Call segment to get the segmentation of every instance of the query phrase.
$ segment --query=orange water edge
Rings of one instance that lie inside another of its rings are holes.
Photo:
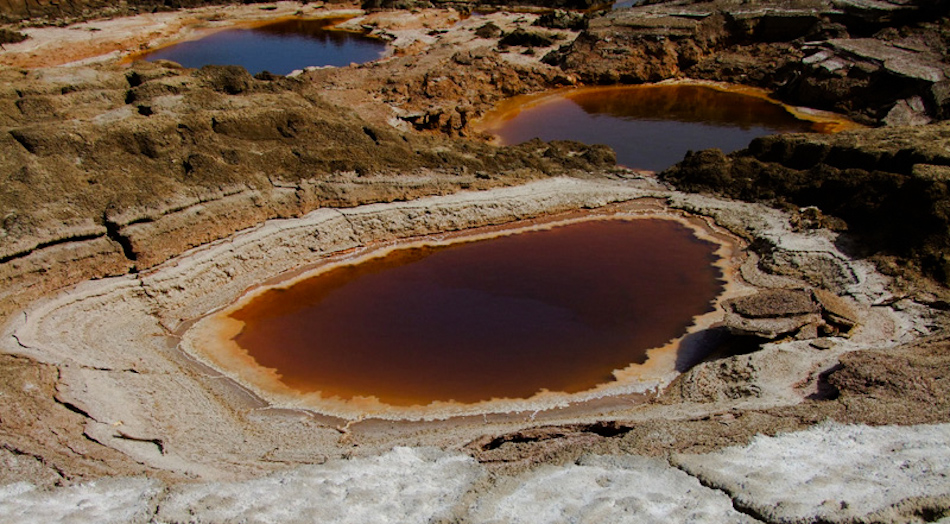
[[[355,396],[349,399],[322,396],[320,392],[300,392],[284,384],[276,370],[260,366],[248,352],[234,341],[245,325],[229,315],[262,293],[272,288],[284,288],[343,265],[350,265],[385,256],[394,250],[425,245],[442,245],[488,239],[530,231],[542,230],[588,220],[635,220],[643,218],[674,220],[688,227],[698,238],[715,244],[716,267],[721,271],[722,291],[716,301],[747,293],[748,287],[738,279],[737,260],[741,251],[740,240],[701,217],[689,217],[673,212],[635,212],[585,216],[528,225],[513,224],[502,229],[469,231],[448,239],[418,238],[384,246],[325,264],[274,284],[252,289],[231,305],[199,320],[183,336],[181,348],[194,357],[248,388],[274,407],[304,409],[349,420],[376,418],[392,420],[441,420],[459,416],[551,410],[610,396],[656,391],[677,376],[676,363],[683,339],[710,328],[723,319],[719,308],[693,318],[693,322],[682,335],[661,346],[647,350],[647,360],[642,364],[634,364],[613,371],[614,380],[575,394],[542,390],[527,398],[498,398],[472,403],[439,400],[426,405],[399,406],[389,405],[372,396]]]
[[[220,32],[238,29],[254,29],[266,26],[297,20],[305,22],[310,21],[327,21],[327,26],[322,30],[359,34],[364,32],[336,27],[336,26],[357,17],[357,14],[341,14],[337,12],[329,12],[321,16],[310,15],[306,16],[290,15],[270,18],[251,20],[221,20],[221,25],[213,27],[202,27],[200,26],[216,21],[197,18],[183,20],[180,31],[186,29],[193,29],[194,32],[186,36],[168,41],[158,45],[130,53],[123,57],[118,63],[123,64],[130,64],[139,60],[145,60],[147,56],[162,50],[187,42],[199,40]],[[384,41],[376,36],[364,35],[368,38]]]
[[[565,98],[569,99],[583,95],[609,94],[621,91],[629,91],[633,92],[652,89],[661,89],[668,86],[701,86],[723,92],[739,94],[770,103],[782,108],[798,120],[812,123],[814,131],[829,134],[866,127],[843,116],[832,112],[789,105],[774,99],[763,89],[746,86],[716,82],[682,79],[677,79],[652,84],[562,88],[539,93],[516,96],[502,101],[472,124],[473,131],[493,135],[492,141],[500,145],[508,145],[497,136],[500,129],[509,121],[515,118],[522,112]]]

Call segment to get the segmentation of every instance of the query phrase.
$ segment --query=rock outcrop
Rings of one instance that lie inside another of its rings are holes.
[[[693,154],[662,177],[684,190],[772,203],[784,210],[671,190],[650,176],[617,170],[625,179],[591,185],[569,178],[529,184],[525,181],[562,174],[605,179],[614,157],[607,148],[564,142],[498,148],[465,139],[467,122],[504,97],[584,82],[636,82],[685,76],[760,85],[790,100],[839,109],[871,123],[914,124],[946,118],[950,90],[943,76],[945,2],[863,0],[677,1],[597,17],[559,15],[532,29],[533,15],[497,16],[497,27],[463,41],[442,28],[418,31],[397,57],[367,66],[305,72],[296,79],[251,76],[236,67],[184,70],[170,63],[0,70],[0,315],[5,333],[0,364],[0,482],[62,483],[112,474],[158,477],[129,483],[160,519],[212,514],[175,496],[191,488],[160,486],[192,477],[283,479],[289,465],[360,463],[350,457],[396,455],[417,465],[436,462],[441,451],[391,451],[395,442],[466,450],[489,467],[556,472],[592,466],[581,454],[646,455],[705,452],[828,420],[875,424],[947,422],[949,414],[946,369],[950,347],[943,335],[911,345],[907,341],[945,328],[946,294],[906,294],[853,255],[871,255],[894,275],[908,262],[947,282],[950,271],[947,207],[950,129],[941,124],[855,132],[834,136],[798,135],[764,138],[732,156],[709,150]],[[772,290],[726,302],[733,330],[754,334],[699,363],[687,356],[666,362],[683,374],[663,390],[593,399],[592,407],[456,419],[443,425],[332,419],[288,405],[278,410],[176,348],[176,329],[237,297],[251,286],[337,251],[406,237],[604,205],[629,197],[702,217],[752,242],[737,272],[745,283]],[[499,478],[457,491],[469,501],[486,490],[514,490],[524,479]],[[568,42],[583,27],[587,31],[541,66],[529,44]],[[354,206],[517,184],[523,187],[383,205]],[[937,518],[925,501],[903,498],[901,516]],[[670,472],[666,461],[637,462],[629,470]],[[510,49],[498,48],[498,40],[523,28]],[[551,42],[531,42],[523,34],[553,34]],[[89,5],[76,0],[54,6],[62,11]],[[68,295],[53,296],[52,290],[80,282]],[[378,37],[393,28],[367,23]],[[631,461],[633,457],[607,457],[602,464]],[[600,474],[586,484],[609,488]],[[221,488],[209,485],[209,500],[216,501]]]
[[[767,201],[793,208],[815,207],[846,222],[849,236],[860,241],[848,247],[856,256],[891,255],[914,264],[942,282],[950,282],[950,188],[950,125],[941,124],[919,127],[886,128],[829,135],[797,134],[772,136],[754,140],[748,149],[727,155],[713,149],[691,154],[681,163],[661,174],[662,178],[685,190],[715,193],[745,200]]]
[[[127,0],[120,2],[113,0],[0,0],[0,23],[26,22],[32,24],[72,22],[112,16],[124,16],[207,6],[229,5],[236,2],[229,0]],[[501,9],[515,7],[529,8],[587,10],[604,3],[597,0],[364,0],[355,2],[348,0],[331,0],[324,3],[330,5],[349,5],[367,10],[398,9],[452,8],[467,12],[478,9]],[[245,4],[266,3],[262,0],[241,1]]]
[[[486,10],[510,8],[527,8],[589,10],[604,3],[597,0],[363,0],[361,7],[368,10],[385,9],[414,9],[437,8],[452,8],[467,12],[475,10]]]
[[[220,5],[230,3],[222,0],[136,0],[117,2],[110,0],[0,0],[0,22],[9,23],[24,21],[40,22],[75,21],[105,16],[119,16],[209,5]]]
[[[800,339],[812,339],[822,336],[846,336],[860,321],[860,315],[852,306],[839,297],[823,289],[807,290],[772,289],[759,292],[753,295],[723,301],[722,306],[726,312],[724,324],[733,334],[748,335],[770,340],[788,336]]]
[[[787,103],[840,111],[866,123],[917,124],[946,117],[947,50],[946,45],[948,2],[918,0],[901,2],[824,0],[786,0],[763,3],[718,0],[711,2],[665,2],[616,11],[590,18],[587,28],[577,39],[545,57],[545,62],[556,65],[587,83],[604,84],[654,82],[672,78],[687,77],[754,85],[771,90]]]
[[[171,64],[137,63],[126,71],[116,68],[64,68],[54,73],[8,69],[0,71],[4,81],[0,99],[0,217],[0,275],[3,281],[0,314],[10,311],[8,301],[21,302],[67,283],[148,268],[188,249],[275,217],[298,216],[318,207],[344,207],[496,186],[567,172],[594,170],[612,165],[609,149],[566,142],[498,148],[482,143],[449,140],[438,134],[402,133],[389,126],[372,125],[349,110],[324,101],[320,85],[292,79],[257,80],[238,67],[211,67],[188,71]]]

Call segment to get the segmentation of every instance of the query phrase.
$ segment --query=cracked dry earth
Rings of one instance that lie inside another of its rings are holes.
[[[642,44],[663,33],[667,44],[638,58],[651,76],[738,77],[757,68],[747,47],[775,53],[790,44],[806,75],[783,96],[812,95],[907,69],[893,63],[869,70],[878,48],[865,41],[861,53],[842,40],[915,3],[849,2],[773,2],[751,11],[738,2],[663,2],[594,19],[586,30],[560,28],[549,48],[521,54],[474,32],[490,21],[506,32],[529,28],[538,15],[501,12],[462,20],[446,10],[362,14],[348,23],[388,35],[395,55],[374,65],[305,72],[295,78],[257,79],[229,67],[186,71],[171,64],[96,63],[31,69],[2,68],[3,243],[0,258],[0,522],[943,522],[950,519],[950,340],[946,333],[948,296],[943,281],[947,141],[943,125],[764,139],[733,155],[697,153],[660,178],[615,167],[607,149],[572,142],[499,148],[457,136],[473,134],[470,122],[504,97],[590,80],[605,64],[594,58],[618,36]],[[360,416],[267,396],[189,346],[192,322],[236,300],[250,287],[333,256],[459,231],[597,214],[666,217],[693,221],[734,247],[725,251],[730,296],[698,332],[718,348],[693,366],[657,367],[649,381],[600,397],[555,399],[554,403],[395,417],[383,412]],[[875,105],[838,108],[857,117],[907,123],[941,118],[937,75],[902,75],[900,96],[875,98]],[[806,179],[844,193],[853,189],[840,180],[859,180],[888,214],[886,235],[880,233],[881,214],[828,193],[815,200]],[[908,52],[909,41],[936,48],[940,23],[875,36]],[[809,62],[800,43],[775,41],[776,26],[832,37]],[[245,5],[235,18],[319,12],[323,7],[283,3],[269,15]],[[825,78],[830,53],[841,53],[864,77]],[[199,10],[149,22],[174,35],[183,19],[209,17]],[[891,215],[906,200],[932,212]],[[774,69],[749,83],[766,87],[782,75]],[[763,42],[730,40],[737,27]],[[3,60],[23,58],[12,44]]]

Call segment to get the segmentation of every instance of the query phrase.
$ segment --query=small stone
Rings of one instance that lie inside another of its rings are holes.
[[[810,345],[815,348],[819,350],[826,350],[830,349],[835,346],[834,342],[827,338],[817,338],[810,341]]]
[[[499,37],[502,33],[501,28],[492,22],[489,22],[476,29],[475,33],[478,37],[487,39]]]
[[[535,32],[528,31],[519,28],[504,36],[499,42],[500,45],[512,46],[535,47],[547,47],[553,45],[554,40],[551,35]]]
[[[819,323],[811,323],[805,325],[801,327],[795,337],[798,340],[809,340],[814,339],[818,337],[819,329]]]
[[[890,110],[883,120],[887,126],[916,126],[929,124],[932,120],[926,113],[926,109],[923,100],[919,97],[912,98],[898,101]]]
[[[751,318],[785,317],[808,314],[818,312],[818,307],[812,300],[810,294],[804,291],[776,289],[772,290],[762,291],[756,294],[727,301],[728,307],[741,316]]]
[[[828,323],[832,324],[846,332],[851,330],[860,323],[860,316],[854,307],[847,303],[845,300],[830,292],[822,289],[814,289],[813,292],[814,297],[821,307],[823,312],[822,316]]]

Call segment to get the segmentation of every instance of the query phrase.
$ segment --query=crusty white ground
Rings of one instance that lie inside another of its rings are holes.
[[[41,523],[46,524],[65,523],[130,524],[147,522],[154,508],[152,500],[164,489],[160,481],[143,478],[106,478],[86,483],[47,491],[36,488],[30,484],[22,482],[0,487],[0,523]]]
[[[525,524],[584,522],[663,524],[674,522],[746,523],[755,521],[733,509],[731,500],[723,493],[703,487],[697,479],[671,467],[664,460],[635,456],[588,456],[569,466],[545,466],[520,477],[504,479],[495,490],[479,501],[473,510],[471,522]]]
[[[475,461],[466,455],[448,454],[428,449],[416,449],[401,447],[377,457],[332,461],[320,466],[306,466],[244,482],[212,483],[181,485],[173,489],[161,504],[157,520],[161,522],[202,522],[259,524],[280,523],[313,523],[380,524],[394,522],[421,523],[446,517],[475,480],[484,473]]]
[[[727,448],[716,453],[701,455],[677,455],[674,460],[682,469],[731,494],[741,506],[749,508],[772,521],[791,522],[813,521],[816,517],[833,522],[843,522],[883,510],[913,497],[950,497],[950,425],[922,425],[911,428],[894,426],[878,427],[825,424],[801,432],[772,437],[757,437],[749,446]]]
[[[911,499],[942,500],[950,494],[950,424],[895,427],[829,424],[774,437],[757,437],[749,445],[732,447],[710,454],[673,456],[673,465],[660,459],[631,456],[588,456],[571,465],[546,465],[520,475],[494,477],[467,455],[426,448],[399,447],[374,457],[331,460],[321,465],[302,466],[244,481],[185,483],[167,487],[157,480],[142,478],[112,478],[44,491],[22,482],[0,487],[0,523],[269,523],[421,523],[447,521],[490,523],[635,523],[688,522],[742,523],[756,521],[750,514],[775,522],[862,521],[875,512],[883,521],[907,519],[890,510]]]

